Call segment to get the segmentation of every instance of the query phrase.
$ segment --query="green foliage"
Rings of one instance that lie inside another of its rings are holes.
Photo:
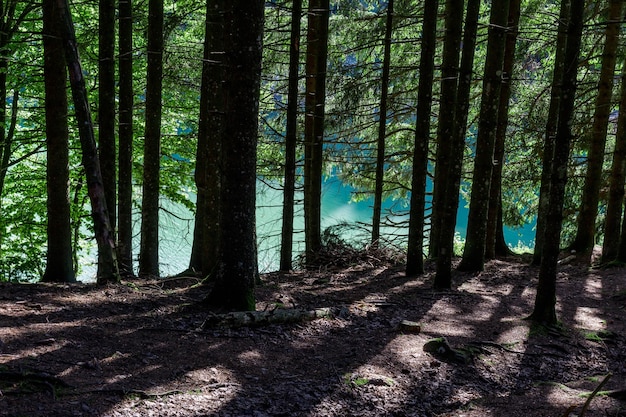
[[[386,5],[377,1],[338,0],[332,3],[327,81],[325,171],[355,189],[353,200],[367,200],[374,189],[374,167],[378,126]],[[6,73],[8,96],[19,91],[17,122],[10,163],[0,201],[0,280],[36,280],[44,270],[46,249],[45,151],[40,10],[34,9],[6,46],[10,64]],[[536,0],[523,0],[514,72],[503,178],[503,209],[505,225],[521,226],[534,220],[537,209],[543,147],[553,72],[559,2]],[[177,203],[193,213],[194,173],[206,3],[195,0],[172,0],[165,2],[165,51],[164,56],[161,189],[167,214],[167,203]],[[386,128],[385,197],[397,200],[400,212],[407,209],[410,188],[421,33],[422,3],[409,0],[397,0],[395,5],[390,82]],[[266,6],[257,175],[275,184],[282,184],[291,17],[291,1],[269,1]],[[563,241],[572,237],[584,178],[589,134],[603,45],[604,1],[588,7],[579,76],[580,85],[573,128],[574,139],[565,204]],[[70,109],[71,147],[70,164],[71,171],[70,192],[76,268],[82,270],[93,251],[89,202],[83,177],[76,129]],[[134,43],[135,111],[134,182],[138,205],[141,191],[146,52],[147,2],[134,3]],[[94,120],[98,118],[98,3],[92,0],[71,5]],[[463,192],[469,192],[477,112],[482,84],[481,77],[490,4],[483,1],[481,12],[463,174]],[[304,73],[307,13],[302,14],[298,131],[302,138],[304,118]],[[431,153],[435,147],[440,72],[435,73]],[[604,177],[605,185],[615,138],[615,127],[610,126]],[[463,240],[455,238],[455,252],[461,253]],[[298,148],[298,172],[301,176],[302,148]],[[28,4],[16,2],[17,14]],[[434,60],[440,63],[441,41]],[[598,226],[604,219],[601,205]]]

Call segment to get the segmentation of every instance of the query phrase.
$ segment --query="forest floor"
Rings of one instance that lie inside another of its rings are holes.
[[[133,281],[105,286],[0,283],[0,416],[100,416],[105,417],[156,416],[472,416],[626,416],[626,268],[591,269],[571,264],[561,265],[558,276],[558,315],[562,325],[548,331],[533,330],[524,318],[532,311],[538,269],[517,258],[489,262],[484,272],[477,275],[454,273],[453,290],[436,292],[432,288],[432,265],[423,277],[407,278],[401,268],[377,263],[317,272],[272,273],[262,276],[263,284],[257,288],[258,310],[332,308],[334,315],[297,323],[227,328],[202,327],[208,315],[196,306],[209,290],[190,278]],[[446,337],[450,355],[427,352],[430,338]],[[611,377],[596,395],[592,393],[610,373]],[[419,327],[402,325],[403,320],[419,323]]]

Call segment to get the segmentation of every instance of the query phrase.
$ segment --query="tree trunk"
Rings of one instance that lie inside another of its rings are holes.
[[[159,208],[161,140],[162,84],[163,24],[163,0],[149,0],[147,54],[146,96],[143,180],[142,215],[139,261],[139,276],[159,276]]]
[[[498,109],[498,115],[495,138],[494,164],[492,176],[489,201],[485,257],[492,260],[497,256],[506,256],[512,253],[504,240],[502,216],[502,174],[504,166],[506,133],[508,124],[509,101],[511,94],[512,73],[515,61],[515,53],[521,4],[521,0],[510,0],[509,12],[503,62],[502,79]]]
[[[226,63],[224,86],[225,95],[224,136],[222,151],[223,155],[220,224],[222,228],[219,263],[215,285],[206,300],[211,307],[225,311],[243,311],[255,309],[254,287],[257,269],[255,226],[256,172],[259,99],[261,69],[264,2],[260,0],[232,0],[227,3],[224,13],[224,33],[226,37],[224,59]]]
[[[10,54],[10,50],[8,46],[10,36],[5,31],[1,31],[0,34],[0,214],[1,216],[2,198],[6,175],[12,147],[12,137],[8,135],[6,127],[7,115],[6,105],[7,103],[7,81],[8,65]],[[0,256],[2,252],[1,248],[6,230],[3,226],[0,230]],[[8,22],[0,21],[4,28]],[[15,99],[12,106],[17,104]],[[18,90],[15,90],[16,98]]]
[[[596,219],[598,210],[599,196],[602,180],[602,171],[604,160],[609,116],[611,111],[611,102],[615,75],[616,53],[618,48],[622,14],[621,12],[623,0],[609,0],[609,15],[605,33],[605,42],[602,57],[602,62],[594,113],[587,163],[587,172],[585,178],[585,182],[582,192],[581,206],[577,220],[577,232],[570,249],[580,252],[587,262],[591,262],[591,254],[595,241]]]
[[[436,257],[440,255],[439,245],[441,221],[444,206],[443,202],[449,179],[448,175],[450,163],[449,157],[450,153],[450,139],[453,134],[455,111],[457,107],[457,89],[459,73],[459,59],[463,19],[464,0],[446,0],[445,7],[445,34],[441,67],[440,102],[438,119],[436,159],[432,203],[432,213],[429,237],[429,257]]]
[[[218,261],[220,238],[219,216],[220,212],[220,160],[221,148],[224,132],[225,93],[223,83],[226,71],[224,59],[224,25],[222,12],[226,4],[221,0],[207,1],[204,50],[200,104],[200,109],[195,178],[197,189],[197,203],[193,245],[190,263],[190,269],[196,273],[201,272],[204,277],[213,275]]]
[[[569,19],[570,4],[570,0],[563,0],[561,4],[557,37],[550,102],[548,111],[542,159],[542,170],[536,228],[534,253],[532,263],[534,265],[540,265],[543,250],[547,211],[549,202],[551,174],[555,148],[554,142],[555,140],[560,108],[561,90],[561,86],[564,69],[564,58],[567,36],[567,23]]]
[[[615,260],[622,262],[626,262],[626,221],[621,219],[625,192],[624,188],[624,184],[626,180],[626,59],[622,66],[621,89],[621,95],[617,128],[615,149],[613,155],[610,185],[609,198],[605,220],[605,232],[602,257],[604,262]],[[624,214],[626,217],[626,210]]]
[[[380,228],[384,187],[385,153],[387,114],[387,107],[389,84],[391,60],[391,48],[393,25],[393,0],[387,0],[387,10],[384,43],[383,62],[381,82],[381,93],[379,107],[379,114],[377,144],[375,182],[371,244],[378,245],[380,237]]]
[[[413,157],[409,228],[406,271],[407,276],[423,274],[424,270],[424,250],[425,198],[428,169],[428,155],[431,121],[432,97],[432,88],[434,73],[434,58],[436,46],[436,34],[439,0],[427,0],[424,5],[424,12],[422,28],[422,39],[420,53],[418,96],[416,119],[415,141]]]
[[[491,181],[493,169],[494,148],[497,120],[493,116],[494,109],[498,108],[500,97],[506,28],[510,0],[495,0],[492,4],[482,94],[476,148],[467,231],[465,246],[462,260],[458,268],[463,271],[482,271],[484,267],[486,240],[486,234],[489,199],[485,197],[490,195]]]
[[[573,116],[577,83],[577,72],[583,23],[584,0],[572,0],[568,25],[566,46],[564,58],[564,73],[562,77],[562,83],[559,114],[555,142],[555,149],[551,175],[549,201],[546,220],[542,258],[534,307],[530,319],[536,323],[544,325],[553,325],[557,323],[557,319],[555,307],[556,301],[556,277],[563,215],[562,213],[567,175],[567,171],[571,138],[572,136],[570,122]],[[563,1],[562,7],[567,7]]]
[[[308,263],[321,248],[321,196],[323,164],[324,123],[325,105],[325,93],[329,12],[329,0],[311,0],[309,5],[307,39],[305,113],[305,156],[304,177],[305,181],[304,198],[305,238],[305,259]]]
[[[98,263],[97,282],[101,284],[120,281],[116,256],[114,239],[110,225],[96,145],[93,127],[82,70],[80,62],[73,24],[67,0],[56,0],[61,35],[64,45],[66,59],[82,150],[82,161],[85,171],[89,197],[91,202],[95,233],[98,249]]]
[[[300,36],[302,12],[302,0],[293,0],[292,10],[290,55],[289,66],[288,100],[285,142],[285,157],[284,190],[280,258],[280,271],[288,271],[292,269],[292,253],[293,249],[295,185],[297,138],[298,97],[300,43]]]
[[[133,197],[132,186],[133,138],[133,106],[134,102],[133,81],[133,23],[132,0],[120,0],[118,4],[119,10],[119,125],[119,149],[118,162],[119,166],[118,195],[118,255],[119,265],[121,274],[126,277],[134,276],[132,253],[132,240],[133,236],[132,223],[132,201]]]
[[[115,87],[115,4],[114,0],[99,0],[99,60],[98,79],[99,89],[98,118],[99,132],[98,136],[99,152],[105,193],[112,231],[116,231],[116,149],[115,126],[115,100],[116,96]]]
[[[45,98],[47,153],[47,226],[48,246],[45,271],[42,280],[46,282],[75,282],[75,273],[73,268],[69,192],[69,150],[67,83],[67,73],[63,56],[63,45],[55,23],[57,16],[56,3],[52,0],[44,0],[43,5],[43,34]]]
[[[480,7],[480,0],[469,0],[467,6],[466,20],[463,38],[463,46],[457,94],[457,106],[454,118],[453,134],[450,140],[449,160],[450,168],[446,174],[446,188],[443,193],[441,208],[440,234],[438,245],[439,251],[437,257],[435,288],[449,288],[451,284],[454,243],[463,161],[470,97],[478,23],[478,18]]]

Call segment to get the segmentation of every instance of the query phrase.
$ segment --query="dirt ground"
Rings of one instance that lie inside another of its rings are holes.
[[[453,291],[432,291],[433,270],[418,278],[407,278],[398,266],[361,266],[339,270],[265,275],[257,291],[258,310],[332,307],[336,315],[298,323],[234,328],[202,328],[207,314],[195,306],[208,292],[191,278],[134,281],[103,287],[91,285],[0,284],[0,416],[95,416],[110,417],[151,416],[468,416],[626,416],[626,335],[625,330],[626,268],[592,270],[573,265],[561,266],[558,281],[558,314],[563,327],[545,332],[533,330],[524,319],[532,310],[538,270],[516,259],[490,262],[480,275],[455,274]],[[451,355],[423,350],[428,340],[445,336]],[[403,319],[419,323],[420,329],[400,326]],[[612,374],[596,395],[591,394],[608,375]]]

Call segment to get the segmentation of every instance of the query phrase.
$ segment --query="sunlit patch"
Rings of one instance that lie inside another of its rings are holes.
[[[261,360],[263,356],[259,351],[255,349],[256,350],[249,350],[241,353],[237,356],[239,360],[243,363],[252,364],[254,364]]]
[[[589,298],[598,300],[602,299],[602,282],[600,279],[593,277],[589,277],[585,282],[584,290],[587,294]]]
[[[200,381],[207,384],[224,384],[228,383],[235,384],[236,378],[232,371],[222,366],[216,366],[214,367],[202,368],[189,371],[184,374],[184,378],[195,381]]]
[[[495,341],[506,345],[513,350],[520,351],[524,350],[524,346],[522,342],[529,332],[529,328],[528,324],[522,323],[519,318],[512,319],[504,319],[500,322],[510,322],[511,327],[505,330],[500,333]],[[510,341],[519,341],[519,343],[515,342]]]
[[[605,330],[605,321],[600,317],[601,312],[599,309],[595,308],[581,306],[577,307],[574,319],[579,327],[584,327],[590,330]]]

